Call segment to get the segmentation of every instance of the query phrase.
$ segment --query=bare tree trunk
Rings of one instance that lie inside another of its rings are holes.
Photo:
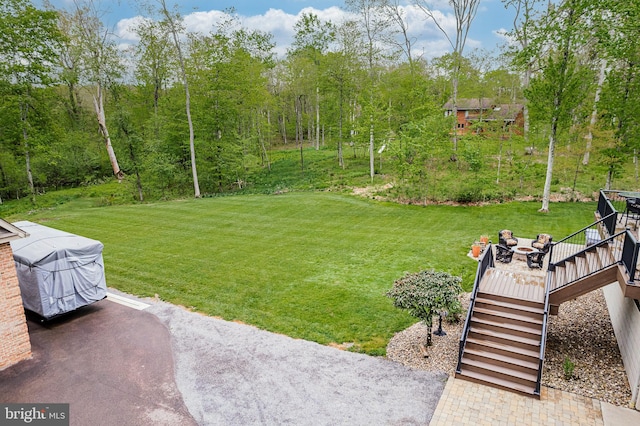
[[[549,206],[551,185],[553,169],[553,165],[555,156],[555,146],[557,131],[558,119],[555,113],[552,119],[551,131],[549,137],[549,148],[547,166],[545,182],[543,192],[542,206],[539,212],[545,213],[549,211]]]
[[[458,119],[457,115],[458,111],[457,105],[458,83],[458,69],[454,73],[452,80],[453,87],[452,100],[452,112],[454,117],[453,130],[453,140],[452,138],[454,152],[457,152],[458,140]],[[459,67],[456,63],[455,67]]]
[[[316,150],[319,150],[320,144],[320,101],[319,88],[317,85],[316,90]]]
[[[343,170],[345,167],[343,156],[343,94],[342,87],[340,87],[340,93],[339,100],[340,104],[339,111],[339,128],[338,151],[338,155],[339,165]]]
[[[190,95],[184,60],[174,21],[167,9],[165,0],[160,0],[162,8],[162,12],[168,21],[169,25],[177,51],[178,55],[185,94],[186,111],[189,129],[189,141],[191,164],[194,188],[194,194],[195,198],[201,198],[197,172],[195,150],[193,125],[190,108]]]
[[[371,182],[373,182],[375,172],[375,168],[374,145],[374,129],[373,116],[371,116],[370,119],[371,120],[370,127],[370,135],[369,146],[370,168],[370,172]]]
[[[599,101],[602,88],[606,75],[607,61],[603,59],[601,66],[600,72],[598,80],[598,85],[595,92],[594,103],[591,116],[590,121],[588,132],[585,137],[586,141],[585,151],[582,163],[584,165],[588,165],[590,157],[590,152],[592,145],[593,136],[592,131],[597,121],[597,105]]]
[[[103,93],[101,84],[98,84],[97,91],[97,98],[94,94],[93,98],[94,108],[96,113],[99,129],[103,136],[107,151],[114,175],[118,180],[120,183],[124,177],[124,174],[120,168],[114,151],[112,146],[110,137],[106,123],[103,101]]]
[[[22,126],[23,140],[25,160],[26,171],[28,182],[29,187],[31,194],[32,202],[35,203],[36,201],[35,189],[31,167],[30,158],[30,152],[28,140],[28,133],[27,129],[28,117],[28,112],[29,106],[28,102],[25,101],[21,103],[21,116]]]
[[[282,116],[281,127],[281,131],[283,139],[283,143],[286,145],[287,145],[288,141],[287,141],[286,126],[286,118],[285,113],[283,110]]]
[[[528,148],[530,146],[529,142],[529,138],[530,122],[529,113],[528,102],[524,102],[523,111],[523,128],[525,144]],[[523,87],[528,88],[530,82],[531,74],[531,67],[528,65],[525,71],[523,81]]]
[[[261,130],[260,121],[260,116],[259,111],[256,116],[256,121],[257,133],[260,145],[263,158],[263,163],[265,159],[266,161],[268,170],[270,171],[271,169],[270,159],[269,158],[264,141],[263,135]],[[267,112],[268,117],[269,116],[269,112]]]

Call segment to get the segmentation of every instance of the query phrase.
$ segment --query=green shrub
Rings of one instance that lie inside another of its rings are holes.
[[[447,313],[451,312],[456,313],[462,309],[458,297],[463,290],[461,286],[462,278],[443,272],[432,271],[422,271],[418,273],[408,274],[394,282],[393,288],[385,294],[394,300],[394,306],[407,310],[409,314],[421,320],[428,328],[427,345],[431,345],[431,329],[433,316],[443,311]]]
[[[570,360],[568,356],[565,356],[564,363],[563,361],[563,366],[564,376],[566,380],[569,380],[573,378],[575,366],[575,363]]]

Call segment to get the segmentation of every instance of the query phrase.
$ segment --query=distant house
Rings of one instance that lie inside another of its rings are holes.
[[[500,125],[504,132],[512,131],[517,134],[522,134],[524,126],[523,104],[514,103],[508,104],[500,104],[495,102],[490,98],[458,99],[457,104],[457,135],[464,135],[471,131],[481,132],[483,129],[481,123],[488,123],[492,122]],[[453,113],[453,103],[450,99],[444,106],[445,112],[445,116],[451,116]]]

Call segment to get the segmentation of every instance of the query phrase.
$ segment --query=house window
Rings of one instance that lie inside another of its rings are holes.
[[[464,123],[457,123],[457,128],[460,129],[464,129],[465,125]]]

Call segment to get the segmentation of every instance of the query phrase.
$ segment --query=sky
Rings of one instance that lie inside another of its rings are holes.
[[[313,13],[323,20],[331,20],[334,24],[344,20],[347,15],[343,0],[180,0],[165,0],[169,9],[177,4],[188,31],[199,31],[205,34],[210,32],[223,11],[233,7],[244,26],[249,29],[257,29],[272,33],[276,44],[276,54],[283,57],[293,38],[295,24],[303,13]],[[513,9],[505,9],[501,0],[481,0],[477,15],[473,21],[465,50],[465,55],[474,49],[495,50],[507,40],[500,33],[511,28],[513,21]],[[407,0],[400,2],[405,11],[410,33],[417,40],[412,51],[428,59],[440,56],[452,50],[450,44],[433,22]],[[103,23],[114,32],[117,42],[123,49],[137,41],[132,28],[144,15],[134,0],[93,0],[99,10],[103,11]],[[455,19],[447,0],[430,0],[442,26],[453,37],[455,29]],[[62,9],[73,7],[74,0],[49,0],[54,7]],[[145,0],[150,4],[157,4],[157,0]]]

